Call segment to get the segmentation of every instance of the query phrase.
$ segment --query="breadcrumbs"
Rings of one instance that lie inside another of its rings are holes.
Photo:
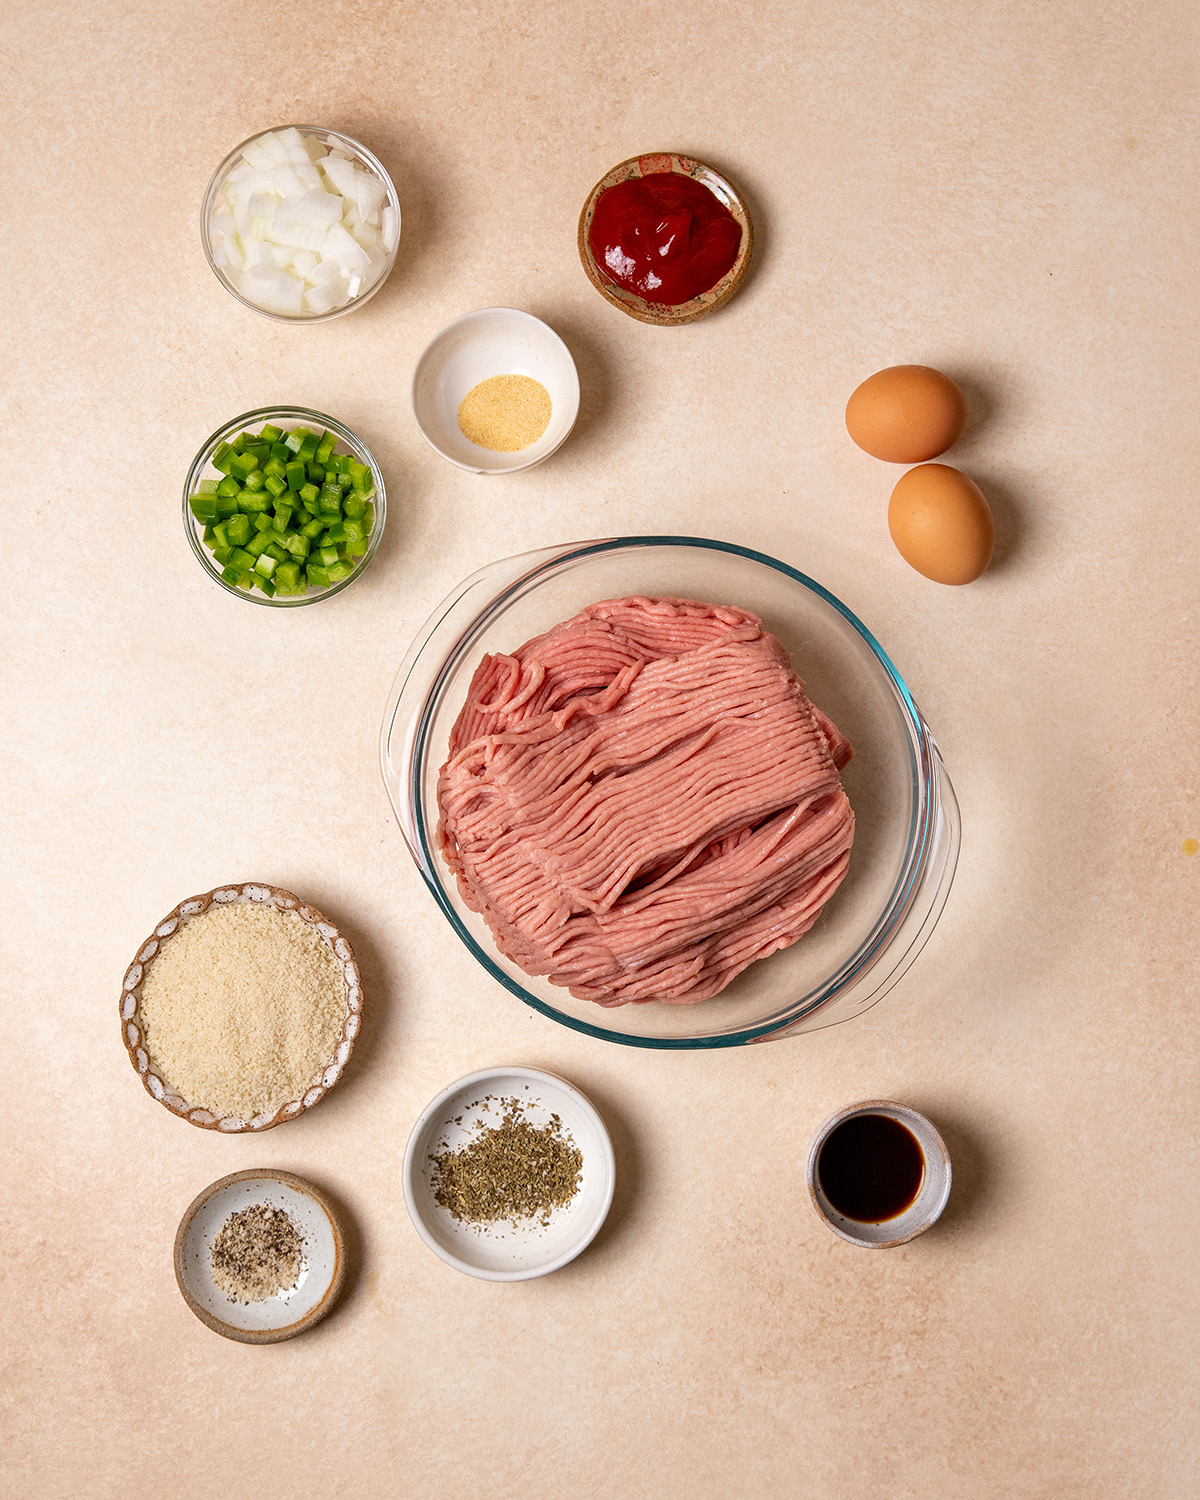
[[[274,1111],[303,1095],[332,1059],[341,1040],[347,1005],[343,970],[322,937],[296,913],[268,905],[239,902],[212,906],[183,923],[147,966],[140,993],[142,1028],[151,1064],[169,1090],[219,1116],[251,1117]]]

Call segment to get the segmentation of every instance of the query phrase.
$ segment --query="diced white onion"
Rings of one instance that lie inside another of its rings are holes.
[[[322,286],[328,285],[338,279],[341,275],[341,269],[337,262],[330,260],[318,260],[316,265],[306,279],[310,282]]]
[[[319,314],[332,310],[334,304],[334,295],[330,287],[320,286],[307,287],[303,295],[304,306],[312,313]]]
[[[331,155],[321,163],[321,169],[333,187],[335,192],[351,201],[355,200],[356,193],[355,184],[355,171],[353,163]]]
[[[275,132],[266,132],[259,139],[260,145],[273,164],[284,164],[287,159],[287,152],[286,147]]]
[[[285,198],[301,196],[305,190],[303,185],[293,168],[285,160],[274,168],[273,174],[275,191],[281,196]]]
[[[328,230],[321,251],[322,259],[332,259],[338,262],[345,272],[367,265],[370,258],[367,252],[341,224],[331,224]]]
[[[305,136],[293,127],[261,136],[249,145],[223,181],[212,216],[213,259],[241,296],[265,310],[293,315],[320,315],[341,307],[375,284],[399,238],[399,214],[386,200],[386,186],[375,173],[359,166],[342,151],[329,151],[316,136]]]
[[[366,221],[378,210],[386,194],[385,184],[371,172],[355,169],[355,179],[359,221]]]
[[[273,159],[268,153],[260,140],[256,140],[247,145],[242,152],[246,163],[259,170],[270,171],[273,164]]]
[[[274,265],[274,261],[271,247],[266,242],[259,240],[242,238],[241,245],[246,267],[252,269]]]
[[[290,159],[295,159],[294,152],[301,152],[306,160],[307,154],[305,148],[304,139],[294,126],[275,133],[276,137],[284,147]]]
[[[288,313],[301,313],[302,283],[282,270],[246,269],[239,276],[238,289],[246,299],[270,310]]]

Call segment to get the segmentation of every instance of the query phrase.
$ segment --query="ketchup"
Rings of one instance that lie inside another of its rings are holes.
[[[608,188],[599,196],[587,236],[597,266],[612,282],[652,303],[680,305],[711,289],[734,266],[741,244],[742,230],[736,219],[709,189],[695,179],[674,172],[664,171],[627,179]]]

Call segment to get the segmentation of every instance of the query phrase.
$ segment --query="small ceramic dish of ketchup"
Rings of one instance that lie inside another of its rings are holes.
[[[578,249],[587,276],[605,299],[639,321],[665,326],[687,323],[722,306],[738,288],[748,267],[753,245],[753,228],[745,203],[729,181],[703,162],[677,153],[652,153],[626,160],[605,174],[587,197],[578,224]]]

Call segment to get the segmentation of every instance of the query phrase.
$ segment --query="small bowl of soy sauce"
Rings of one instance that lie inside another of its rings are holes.
[[[951,1162],[945,1143],[935,1126],[922,1114],[894,1101],[874,1100],[851,1105],[828,1118],[816,1133],[809,1149],[805,1173],[815,1211],[837,1235],[850,1243],[867,1248],[885,1248],[906,1243],[930,1228],[942,1214],[951,1190]]]

